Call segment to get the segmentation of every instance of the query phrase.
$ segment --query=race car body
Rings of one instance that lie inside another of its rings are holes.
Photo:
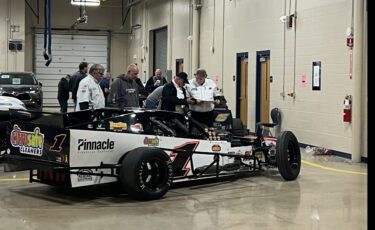
[[[30,180],[43,183],[71,188],[120,181],[125,191],[135,198],[146,200],[160,198],[167,192],[172,182],[212,177],[228,176],[238,173],[250,173],[259,172],[263,166],[271,167],[277,167],[285,180],[293,180],[299,175],[301,159],[297,140],[291,132],[285,132],[278,138],[266,138],[262,136],[250,137],[235,137],[225,130],[209,129],[193,119],[182,114],[166,111],[144,110],[134,110],[100,109],[82,111],[63,114],[46,114],[37,118],[22,118],[9,121],[7,129],[7,148],[2,153],[0,159],[8,165],[8,171],[15,169],[30,170]]]

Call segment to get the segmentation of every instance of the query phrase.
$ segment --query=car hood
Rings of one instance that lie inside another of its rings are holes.
[[[0,111],[6,111],[10,109],[17,109],[24,110],[26,109],[24,103],[18,99],[13,97],[4,96],[0,96]]]
[[[39,86],[35,85],[11,85],[13,86],[1,85],[3,86],[0,86],[1,90],[7,92],[13,92],[11,91],[18,92],[27,92],[33,90],[39,90],[40,88]]]

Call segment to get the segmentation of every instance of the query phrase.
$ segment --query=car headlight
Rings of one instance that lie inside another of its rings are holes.
[[[35,93],[39,92],[40,89],[38,88],[31,88],[29,91],[29,93]]]

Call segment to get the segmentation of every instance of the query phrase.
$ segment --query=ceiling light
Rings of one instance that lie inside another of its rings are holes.
[[[84,6],[99,6],[100,4],[100,0],[71,0],[71,5]]]

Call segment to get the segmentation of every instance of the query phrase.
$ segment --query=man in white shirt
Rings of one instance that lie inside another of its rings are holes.
[[[214,104],[218,104],[221,102],[216,98],[222,96],[222,95],[218,88],[213,80],[207,78],[207,74],[205,69],[198,69],[195,74],[195,78],[190,80],[188,85],[187,90],[191,97],[197,100],[195,104],[190,105],[191,115],[194,119],[202,123],[207,125],[209,127],[213,127],[214,118],[213,114]]]
[[[86,77],[79,82],[77,93],[77,104],[76,111],[84,110],[89,109],[97,109],[105,107],[105,100],[103,92],[99,84],[104,72],[104,67],[99,64],[93,64],[90,68],[89,73]]]

